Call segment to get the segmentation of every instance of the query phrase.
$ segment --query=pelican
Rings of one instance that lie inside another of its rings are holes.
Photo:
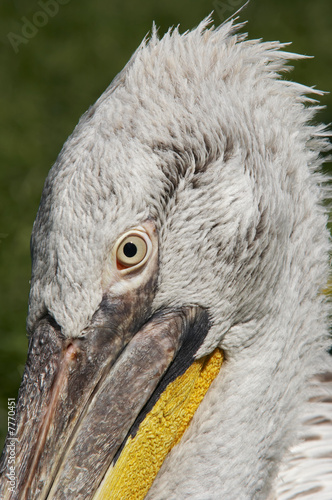
[[[2,499],[241,500],[282,498],[331,499],[331,452],[327,440],[331,435],[331,400],[328,395],[330,361],[328,355],[328,306],[323,291],[328,279],[329,239],[323,202],[327,183],[321,172],[322,154],[330,148],[325,127],[311,122],[318,108],[315,98],[319,91],[280,78],[289,61],[303,57],[286,51],[283,43],[247,39],[233,19],[214,29],[207,18],[194,30],[181,34],[175,28],[159,39],[155,27],[97,102],[83,115],[47,177],[32,234],[32,274],[27,327],[30,338],[28,356],[17,403],[17,428],[8,434],[1,466],[2,476],[0,494]],[[307,456],[311,467],[302,468]],[[306,436],[301,430],[305,424],[309,430]],[[316,444],[321,451],[310,454]]]

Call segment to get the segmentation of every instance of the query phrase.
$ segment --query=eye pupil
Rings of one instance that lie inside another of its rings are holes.
[[[130,258],[134,257],[137,253],[137,247],[134,243],[130,242],[129,242],[124,245],[123,250],[124,255],[128,258]]]

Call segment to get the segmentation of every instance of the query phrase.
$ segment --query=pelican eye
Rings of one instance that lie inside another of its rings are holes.
[[[144,264],[149,256],[152,244],[150,238],[144,231],[134,230],[123,235],[117,244],[116,253],[116,260],[118,269],[138,268]]]

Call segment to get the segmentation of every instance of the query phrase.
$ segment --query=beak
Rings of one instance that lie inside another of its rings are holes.
[[[0,497],[5,499],[40,500],[55,498],[60,499],[93,498],[101,484],[117,459],[125,443],[131,439],[166,387],[191,366],[195,355],[209,328],[208,314],[198,306],[164,310],[154,315],[145,323],[142,319],[146,313],[146,306],[116,300],[110,302],[105,298],[87,330],[78,338],[67,339],[63,336],[58,325],[48,316],[40,321],[30,341],[28,357],[17,403],[17,427],[14,435],[8,435],[2,460],[3,477],[0,486]],[[15,448],[15,459],[12,465],[12,444]]]

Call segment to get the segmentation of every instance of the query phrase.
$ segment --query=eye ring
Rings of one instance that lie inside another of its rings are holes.
[[[143,266],[149,257],[151,252],[152,244],[148,235],[143,231],[137,229],[126,232],[118,241],[116,245],[115,258],[116,256],[116,263],[118,270],[123,271],[135,270]]]

